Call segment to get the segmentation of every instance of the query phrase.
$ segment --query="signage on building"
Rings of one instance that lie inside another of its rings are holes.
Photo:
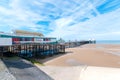
[[[12,45],[12,38],[0,38],[0,46],[7,46]]]

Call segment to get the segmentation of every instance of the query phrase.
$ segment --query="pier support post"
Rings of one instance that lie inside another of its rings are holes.
[[[3,58],[3,52],[4,50],[3,49],[5,48],[1,47],[0,48],[0,57]]]

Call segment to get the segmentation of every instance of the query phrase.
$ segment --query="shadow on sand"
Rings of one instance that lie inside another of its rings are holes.
[[[48,61],[52,60],[59,57],[65,56],[66,54],[70,54],[74,52],[70,51],[67,51],[64,53],[56,54],[56,55],[49,57],[47,57],[44,59],[37,58],[36,60],[43,64]]]

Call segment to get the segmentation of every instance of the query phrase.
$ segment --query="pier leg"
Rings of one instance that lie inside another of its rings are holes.
[[[0,47],[0,56],[2,60],[3,58],[3,47]]]

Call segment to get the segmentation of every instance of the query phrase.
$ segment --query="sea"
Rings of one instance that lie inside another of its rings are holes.
[[[96,40],[96,43],[99,44],[120,44],[120,40]]]

